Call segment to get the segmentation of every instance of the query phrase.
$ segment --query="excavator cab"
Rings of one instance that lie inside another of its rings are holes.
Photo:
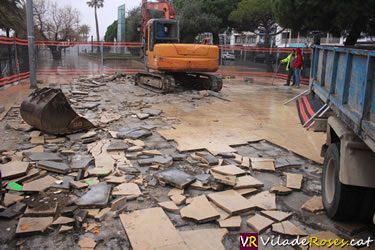
[[[178,21],[170,19],[151,19],[148,23],[146,31],[147,33],[146,37],[147,37],[146,53],[149,49],[149,51],[153,51],[154,45],[160,43],[178,43],[179,41],[179,28]]]

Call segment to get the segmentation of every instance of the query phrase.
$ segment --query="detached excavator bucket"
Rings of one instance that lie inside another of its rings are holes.
[[[78,132],[79,131],[89,129],[95,127],[91,122],[77,114],[71,107],[65,96],[60,89],[42,88],[35,91],[26,98],[21,105],[20,113],[25,122],[34,127],[44,132],[51,134],[60,135]]]

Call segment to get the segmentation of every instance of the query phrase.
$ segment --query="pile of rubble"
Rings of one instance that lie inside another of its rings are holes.
[[[28,140],[15,151],[1,150],[1,160],[2,186],[5,191],[0,209],[0,218],[17,219],[16,236],[33,233],[54,232],[70,232],[99,234],[105,227],[103,221],[120,219],[129,241],[133,249],[168,248],[175,249],[180,246],[189,249],[224,249],[222,241],[228,230],[239,230],[244,217],[248,226],[260,234],[269,228],[274,232],[282,235],[303,236],[310,234],[292,221],[293,213],[281,210],[276,201],[278,196],[285,195],[301,190],[304,179],[303,175],[286,171],[283,176],[284,184],[275,183],[272,187],[266,189],[264,183],[255,177],[254,173],[260,172],[275,173],[275,159],[262,157],[253,157],[226,151],[216,155],[204,150],[182,154],[172,146],[164,148],[156,131],[158,124],[166,125],[167,118],[163,117],[161,110],[153,109],[142,101],[115,103],[103,94],[108,91],[105,82],[117,79],[112,77],[107,79],[80,79],[72,85],[60,86],[77,110],[96,124],[97,128],[86,132],[63,136],[53,136],[33,129],[22,123],[10,125],[13,129],[20,130],[28,136]],[[315,213],[323,211],[322,200],[315,196],[302,205],[302,209]],[[200,224],[214,221],[214,227],[203,229],[179,231],[176,227],[189,223]],[[93,249],[97,243],[94,238],[80,236],[76,243],[82,248]],[[124,116],[128,126],[122,127]],[[114,104],[119,109],[126,107],[120,112],[114,108]],[[126,80],[131,79],[124,76],[117,76]],[[132,120],[137,126],[131,124]]]

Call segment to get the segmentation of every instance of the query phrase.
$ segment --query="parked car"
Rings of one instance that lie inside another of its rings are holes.
[[[227,60],[235,60],[235,57],[233,53],[225,52],[222,54],[222,59]]]

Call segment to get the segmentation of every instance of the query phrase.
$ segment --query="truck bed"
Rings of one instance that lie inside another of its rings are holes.
[[[375,152],[375,89],[374,85],[375,81],[375,51],[371,50],[357,49],[336,47],[316,46],[313,50],[313,57],[312,68],[310,74],[310,81],[312,81],[312,89],[323,101],[327,103],[340,119],[349,127]]]

